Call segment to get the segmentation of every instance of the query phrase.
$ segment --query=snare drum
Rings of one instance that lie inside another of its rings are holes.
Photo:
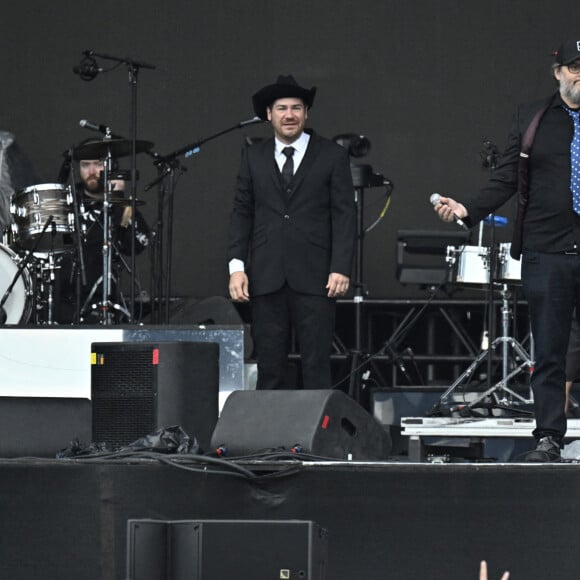
[[[30,276],[26,268],[24,268],[7,299],[3,307],[6,314],[6,324],[23,324],[29,321],[31,310],[31,283]],[[18,272],[18,256],[10,249],[4,245],[0,245],[0,298],[2,298]]]
[[[481,246],[447,246],[447,261],[455,266],[454,271],[454,282],[458,284],[481,285],[489,284],[490,279],[489,262],[489,248]]]
[[[507,284],[517,284],[521,283],[521,260],[515,260],[510,256],[511,243],[499,243],[498,262],[498,280]]]
[[[74,231],[74,215],[72,209],[72,195],[69,187],[62,184],[49,183],[31,186],[14,194],[9,208],[14,220],[12,227],[14,242],[25,249],[31,249],[48,222],[49,216],[53,215],[53,227],[48,227],[40,246],[38,250],[62,250],[64,243],[61,235],[55,238],[54,234],[69,234]]]

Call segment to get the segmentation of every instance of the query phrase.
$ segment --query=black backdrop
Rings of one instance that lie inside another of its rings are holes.
[[[178,0],[159,2],[104,0],[95,4],[60,0],[51,3],[24,0],[5,4],[2,10],[2,99],[0,129],[10,131],[31,160],[43,184],[55,181],[65,148],[91,135],[77,125],[84,118],[111,126],[115,133],[130,135],[130,87],[124,66],[86,83],[71,72],[86,49],[154,64],[157,70],[141,70],[138,86],[138,138],[154,141],[156,151],[164,155],[253,116],[250,95],[280,74],[293,73],[304,86],[318,86],[318,95],[310,116],[310,126],[327,137],[346,132],[362,133],[372,141],[371,153],[362,160],[396,184],[387,216],[365,239],[364,275],[371,297],[405,297],[419,290],[401,286],[395,278],[394,248],[398,229],[453,229],[437,221],[427,200],[433,191],[459,195],[480,185],[488,174],[481,166],[480,151],[485,137],[503,147],[514,104],[549,93],[555,87],[549,76],[550,54],[564,38],[579,34],[573,1],[517,0],[407,0],[298,0],[292,3],[275,0]],[[173,294],[201,297],[226,293],[225,238],[241,144],[245,136],[269,135],[267,124],[233,132],[205,145],[198,155],[182,161],[188,170],[179,182],[175,195]],[[149,157],[139,155],[139,196],[146,201],[145,215],[151,223],[156,215],[157,191],[142,192],[156,174]],[[382,207],[381,188],[366,191],[365,222],[372,223]],[[149,261],[139,257],[139,266],[146,275]]]

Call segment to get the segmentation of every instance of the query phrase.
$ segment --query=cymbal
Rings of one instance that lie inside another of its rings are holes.
[[[109,198],[109,202],[112,204],[119,205],[124,205],[128,206],[132,205],[134,199],[130,198],[126,198],[114,196],[113,196]],[[136,206],[140,206],[145,205],[145,201],[140,200],[136,199],[135,202]]]
[[[110,204],[120,205],[131,206],[134,199],[125,197],[112,195],[108,200]],[[85,197],[83,202],[90,204],[92,203],[101,204],[103,203],[103,197],[102,195],[99,197]],[[135,202],[136,206],[141,206],[146,204],[146,202],[141,200],[136,199]]]
[[[132,145],[132,141],[124,139],[109,139],[91,143],[87,143],[79,146],[73,149],[73,156],[75,160],[86,159],[101,159],[106,157],[109,151],[113,158],[128,156],[131,155]],[[136,140],[136,153],[141,153],[149,150],[154,146],[153,142],[141,140]]]

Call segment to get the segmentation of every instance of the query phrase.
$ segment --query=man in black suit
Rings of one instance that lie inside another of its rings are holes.
[[[251,301],[253,330],[258,366],[258,389],[288,388],[285,382],[291,327],[295,329],[301,355],[303,388],[328,388],[332,386],[330,358],[335,317],[336,298],[347,293],[353,258],[356,224],[354,191],[347,150],[304,128],[317,89],[300,87],[292,76],[279,76],[276,83],[264,87],[252,97],[256,115],[272,123],[274,137],[244,148],[239,172],[229,232],[228,256],[230,273],[229,290],[232,300],[241,302]]]

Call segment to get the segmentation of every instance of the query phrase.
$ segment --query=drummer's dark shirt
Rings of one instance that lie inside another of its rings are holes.
[[[529,161],[529,199],[523,226],[523,249],[550,253],[580,250],[580,218],[572,209],[572,195],[570,187],[570,146],[573,136],[573,122],[566,111],[560,95],[556,94],[540,123],[534,139]],[[530,119],[530,112],[535,105],[537,111],[542,104],[522,105],[515,114],[505,151],[500,157],[497,168],[493,171],[487,185],[464,203],[472,225],[497,209],[517,191],[518,166],[522,134],[529,124],[522,119]]]

